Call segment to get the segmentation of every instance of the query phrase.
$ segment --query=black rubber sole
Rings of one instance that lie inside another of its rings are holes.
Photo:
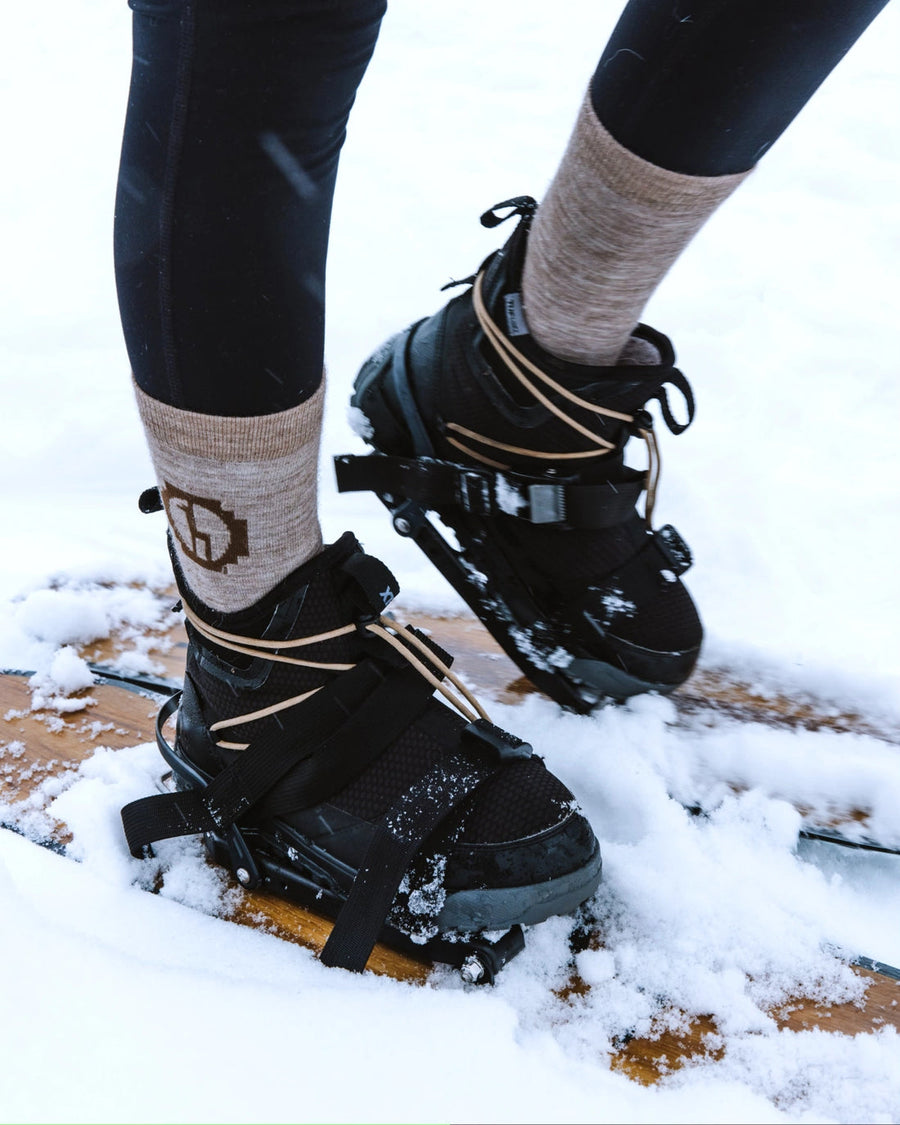
[[[595,894],[601,880],[602,866],[599,844],[596,844],[590,862],[574,872],[539,883],[520,887],[464,890],[449,893],[436,921],[442,932],[467,933],[505,929],[517,925],[535,925],[555,915],[571,915]]]
[[[523,925],[534,925],[557,914],[572,914],[593,896],[599,884],[603,865],[596,840],[590,859],[579,870],[526,886],[449,891],[436,918],[423,920],[434,937],[408,933],[387,921],[379,934],[379,941],[408,955],[458,967],[470,983],[491,983],[504,964],[524,948]],[[354,868],[336,858],[286,824],[276,820],[265,829],[245,829],[232,825],[222,833],[208,832],[203,836],[209,856],[217,863],[229,869],[245,890],[261,889],[286,898],[327,917],[336,918],[345,903],[357,873]],[[156,721],[156,739],[159,750],[172,772],[171,781],[176,788],[203,789],[212,779],[166,739],[163,727],[177,709],[180,693],[175,693],[163,704]],[[483,936],[503,932],[499,938]]]

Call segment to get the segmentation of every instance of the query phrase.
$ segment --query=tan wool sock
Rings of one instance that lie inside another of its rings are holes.
[[[604,129],[586,96],[560,166],[537,213],[529,237],[523,275],[523,304],[526,321],[535,340],[554,356],[579,364],[604,366],[615,364],[652,293],[694,234],[749,173],[712,177],[689,176],[660,168],[629,152]]]
[[[139,409],[179,561],[191,591],[210,607],[228,613],[253,605],[289,573],[323,548],[317,512],[317,466],[325,382],[310,399],[291,409],[273,414],[251,417],[222,417],[181,410],[153,399],[135,386]]]

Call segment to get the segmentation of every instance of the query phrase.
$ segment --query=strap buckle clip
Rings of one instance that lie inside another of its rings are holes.
[[[477,472],[465,471],[460,474],[459,480],[460,484],[459,495],[464,510],[472,514],[489,516],[494,514],[493,494],[490,482],[483,474]]]
[[[560,484],[531,484],[526,487],[529,507],[528,518],[532,524],[556,524],[565,522],[565,490]]]
[[[671,524],[667,524],[655,530],[653,534],[657,546],[675,574],[680,575],[689,569],[693,562],[692,552],[686,542]]]

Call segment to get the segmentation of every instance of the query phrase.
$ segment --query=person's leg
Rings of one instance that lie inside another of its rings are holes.
[[[325,267],[334,184],[348,117],[378,34],[385,0],[291,3],[284,0],[134,0],[134,66],[123,145],[116,213],[116,267],[124,333],[136,381],[144,392],[179,409],[221,416],[258,416],[292,408],[315,392],[321,380],[324,332]]]
[[[522,219],[505,247],[485,261],[471,290],[375,352],[357,376],[353,403],[367,420],[366,438],[381,454],[438,458],[458,467],[414,473],[384,457],[365,468],[351,458],[338,464],[342,488],[372,488],[383,497],[402,533],[412,533],[530,678],[560,702],[587,711],[601,698],[674,688],[688,676],[699,654],[703,627],[679,576],[690,564],[690,553],[672,529],[651,527],[658,463],[649,405],[654,398],[670,431],[681,432],[667,401],[667,386],[682,391],[691,421],[694,400],[667,339],[637,321],[648,298],[690,239],[797,111],[887,0],[631,0],[604,54],[559,168],[540,207],[521,196],[481,218],[489,227],[513,213]],[[634,435],[646,440],[652,468],[645,474],[625,465],[625,446]],[[422,506],[437,511],[454,532],[455,545],[440,543],[434,524],[413,512]],[[642,514],[633,503],[645,486],[648,498]]]
[[[524,312],[534,338],[553,355],[581,364],[615,364],[651,294],[695,233],[785,129],[888,0],[631,0],[604,50],[563,160],[532,227],[523,279]]]
[[[288,3],[265,0],[134,0],[134,63],[116,206],[115,255],[122,320],[141,411],[180,562],[194,592],[219,610],[247,607],[322,546],[316,510],[316,474],[322,402],[325,267],[333,189],[348,115],[377,38],[384,0],[331,3]]]
[[[117,203],[116,264],[122,314],[139,404],[170,526],[172,558],[190,637],[175,742],[167,759],[179,782],[178,792],[137,801],[123,810],[126,837],[135,856],[156,839],[202,831],[245,886],[264,884],[341,915],[322,957],[328,963],[361,969],[390,910],[394,927],[423,941],[438,933],[504,929],[573,910],[594,893],[600,876],[599,847],[571,794],[520,741],[498,730],[450,673],[442,650],[379,616],[396,592],[395,579],[348,534],[323,549],[316,514],[316,463],[321,411],[325,255],[336,166],[348,113],[377,36],[383,0],[135,0],[135,63]],[[441,958],[456,958],[465,941],[435,950]],[[457,711],[431,698],[437,688]]]
[[[748,171],[777,140],[888,0],[728,0],[724,3],[707,0],[641,0],[626,7],[604,51],[591,82],[590,99],[596,115],[621,145],[648,162],[690,176],[720,176]]]

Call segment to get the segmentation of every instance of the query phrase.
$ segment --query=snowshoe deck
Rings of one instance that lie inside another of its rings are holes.
[[[156,716],[165,697],[127,683],[103,680],[75,697],[83,702],[82,709],[61,714],[52,708],[32,711],[27,675],[11,673],[0,676],[0,794],[0,801],[6,808],[0,818],[7,829],[22,830],[17,814],[25,814],[21,804],[46,780],[76,768],[100,747],[121,750],[153,740]],[[317,952],[323,947],[331,931],[332,921],[306,908],[263,890],[248,892],[236,886],[228,897],[227,918],[239,924],[265,930]],[[379,943],[371,955],[367,969],[400,980],[423,981],[431,970],[428,962],[414,959]],[[38,842],[63,852],[71,837],[65,825],[57,823]]]
[[[860,1007],[852,1003],[820,1005],[798,998],[774,1014],[779,1028],[799,1032],[817,1029],[849,1035],[855,1035],[886,1026],[900,1027],[900,1015],[897,1010],[900,997],[900,974],[896,969],[876,963],[855,965],[855,972],[870,982],[864,1006]],[[612,1068],[645,1085],[650,1085],[683,1066],[689,1060],[718,1060],[724,1056],[724,1048],[715,1045],[718,1028],[712,1019],[703,1017],[691,1021],[685,1031],[661,1030],[657,1037],[637,1037],[624,1042],[611,1062]]]
[[[761,687],[724,666],[700,665],[688,680],[668,697],[676,708],[678,724],[686,730],[710,730],[727,722],[762,725],[787,731],[806,730],[865,735],[900,748],[900,728],[887,722],[879,722],[855,710],[836,706],[833,701]],[[484,696],[505,704],[515,704],[537,691],[478,619],[467,613],[449,616],[431,615],[416,611],[410,615],[418,627],[433,635],[436,641],[454,654],[455,669]],[[820,808],[794,800],[803,818],[802,837],[844,846],[900,854],[900,840],[881,840],[868,825],[870,810],[858,807]],[[132,677],[135,683],[166,688],[179,686],[183,672],[187,639],[179,618],[173,614],[173,625],[143,638],[143,648],[156,669],[155,675],[139,674]],[[107,669],[117,678],[124,674],[118,670],[123,655],[128,653],[134,641],[115,634],[82,647],[81,655],[101,670]],[[696,794],[678,793],[678,799],[695,814],[705,811],[705,804]],[[730,788],[737,792],[748,786],[737,779],[730,779]],[[773,792],[768,795],[792,800],[791,795]]]
[[[763,690],[724,665],[702,665],[669,696],[685,722],[695,717],[701,722],[713,722],[722,717],[791,729],[826,730],[869,735],[900,746],[900,727],[879,723],[854,710],[836,708],[831,701]],[[538,690],[526,679],[476,617],[466,612],[458,614],[427,613],[417,609],[409,614],[419,628],[432,634],[455,655],[455,667],[489,697],[504,703],[514,703]],[[187,638],[180,618],[173,613],[170,627],[145,634],[142,649],[155,671],[133,675],[136,684],[151,682],[153,676],[173,687],[180,683],[184,668]],[[133,640],[115,632],[81,647],[80,655],[92,664],[115,672],[117,678],[124,676],[119,666],[124,654],[132,652]],[[173,592],[166,592],[173,604],[178,596]]]
[[[59,711],[51,707],[31,711],[32,699],[27,676],[21,672],[0,675],[0,797],[3,807],[3,826],[34,837],[34,830],[25,826],[25,807],[44,797],[42,782],[75,770],[101,746],[118,751],[152,740],[155,716],[165,696],[101,677],[93,687],[70,698],[68,708],[80,702],[81,708]],[[818,1005],[800,996],[772,1014],[780,1027],[799,1031],[815,1027],[852,1035],[889,1025],[900,1027],[900,972],[872,962],[861,962],[853,968],[869,983],[864,1004]],[[652,1083],[691,1060],[715,1056],[715,1047],[708,1046],[715,1027],[708,1018],[690,1019],[687,1030],[676,1033],[668,1030],[622,1043],[611,1064],[637,1082]],[[234,923],[262,930],[315,951],[321,950],[331,930],[331,922],[313,911],[264,891],[247,892],[236,885],[230,890],[223,916]],[[380,944],[375,948],[367,966],[370,971],[408,982],[422,983],[431,971],[429,964]],[[64,852],[70,838],[67,826],[56,822],[37,842]],[[573,971],[569,984],[556,995],[561,1001],[574,1001],[589,988]],[[451,631],[479,630],[456,622]],[[601,940],[597,933],[591,934],[592,943]]]

